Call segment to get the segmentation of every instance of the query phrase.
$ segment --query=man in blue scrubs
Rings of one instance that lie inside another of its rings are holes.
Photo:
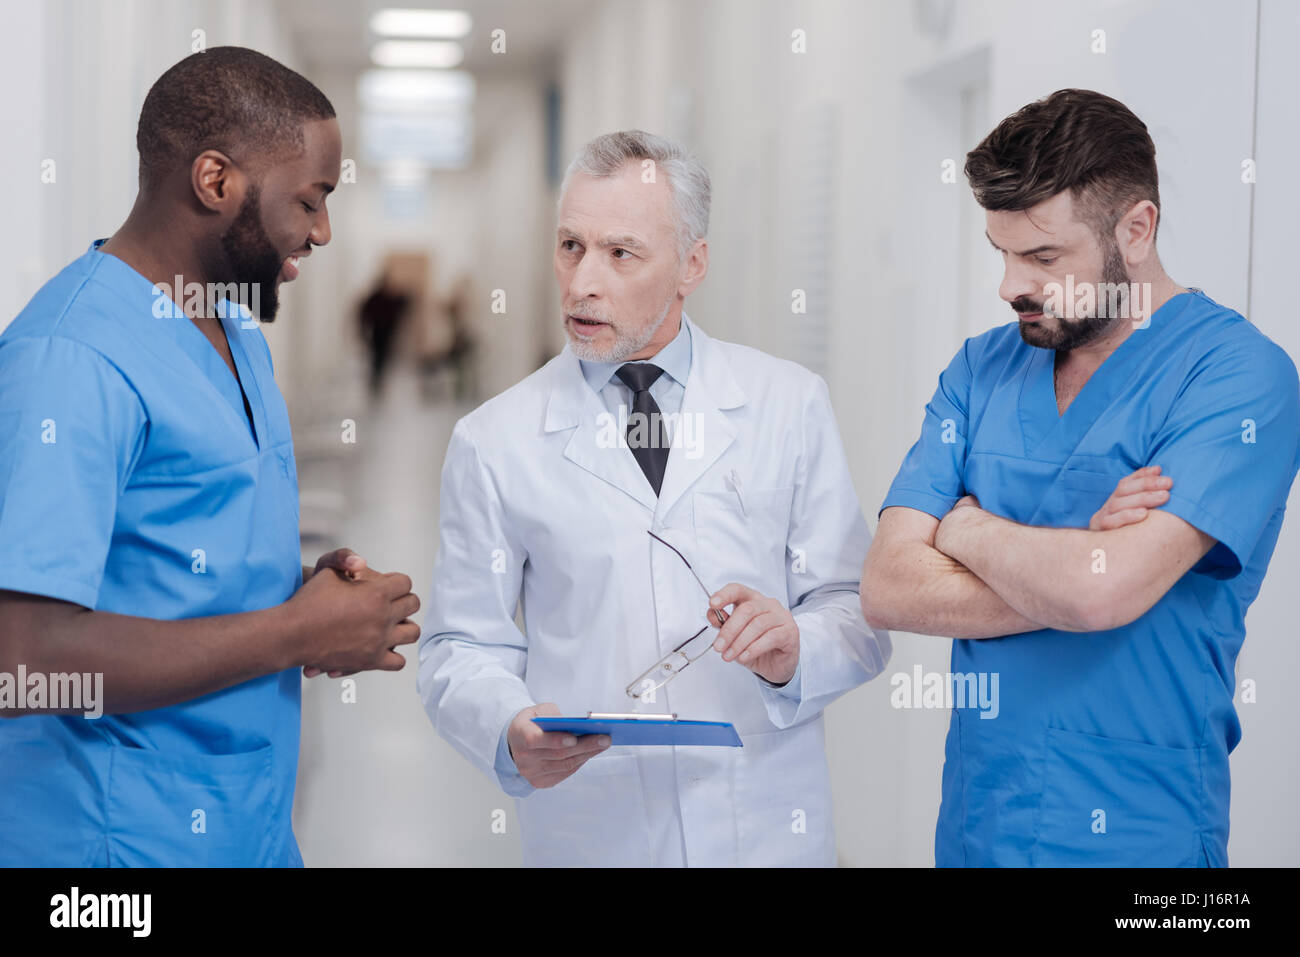
[[[966,174],[986,215],[987,236],[1006,262],[1001,294],[1018,319],[967,341],[942,374],[916,441],[886,496],[862,583],[863,611],[876,627],[953,637],[952,674],[998,677],[999,706],[993,719],[970,706],[952,709],[935,846],[937,865],[1227,866],[1230,752],[1241,737],[1234,706],[1234,663],[1244,638],[1244,616],[1264,577],[1300,460],[1300,391],[1292,359],[1239,314],[1168,278],[1155,251],[1159,204],[1154,147],[1143,123],[1119,102],[1091,91],[1062,90],[1007,117],[967,158]]]
[[[324,201],[340,174],[340,137],[332,106],[308,80],[255,51],[226,47],[191,56],[168,70],[149,91],[139,121],[140,191],[129,218],[110,240],[95,243],[42,288],[0,337],[0,715],[0,795],[0,864],[48,866],[302,865],[290,823],[299,745],[301,674],[401,668],[405,659],[393,649],[418,637],[409,577],[377,574],[346,548],[323,556],[314,570],[301,567],[295,463],[289,423],[264,337],[248,314],[271,322],[278,307],[278,284],[296,277],[299,260],[331,237]],[[94,720],[53,692],[62,674],[102,680],[103,716]]]

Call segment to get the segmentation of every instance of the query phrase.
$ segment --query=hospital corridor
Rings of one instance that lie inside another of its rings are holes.
[[[1300,867],[1300,706],[1289,677],[1300,672],[1296,256],[1300,3],[1270,0],[0,0],[10,50],[0,61],[0,200],[0,705],[0,843],[0,866],[507,868],[523,867]],[[35,698],[18,669],[102,677],[97,720]],[[189,278],[210,298],[190,309]]]

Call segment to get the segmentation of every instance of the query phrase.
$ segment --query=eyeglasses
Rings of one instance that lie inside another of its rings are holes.
[[[707,641],[697,653],[691,654],[685,649],[712,628],[706,613],[706,624],[631,682],[624,691],[633,699],[642,699],[663,687],[693,662],[707,654],[712,643]],[[684,555],[675,547],[648,529],[650,537],[664,545],[680,558],[700,586],[708,599],[713,593],[706,587]],[[720,626],[726,623],[729,616],[721,609],[710,609],[709,612],[716,616]]]

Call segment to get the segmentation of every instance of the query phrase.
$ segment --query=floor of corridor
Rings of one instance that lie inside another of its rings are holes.
[[[345,700],[343,680],[323,676],[304,681],[301,756],[293,821],[306,866],[498,866],[519,864],[520,853],[512,801],[438,736],[424,711],[416,689],[417,646],[402,648],[408,662],[403,672],[368,672],[355,675],[355,703]],[[448,399],[425,400],[413,370],[396,367],[378,401],[369,400],[361,386],[363,369],[341,378],[356,385],[346,396],[310,413],[318,422],[308,429],[294,416],[305,532],[314,525],[338,535],[332,543],[304,543],[304,560],[312,564],[321,551],[333,546],[350,546],[380,571],[400,570],[411,576],[416,594],[426,603],[437,546],[437,504],[442,461],[455,421],[471,407]],[[344,418],[355,420],[355,444],[339,440]],[[493,828],[504,810],[506,833]]]

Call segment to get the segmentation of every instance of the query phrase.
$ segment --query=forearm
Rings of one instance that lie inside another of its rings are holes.
[[[174,621],[158,620],[83,609],[32,596],[7,597],[0,609],[0,670],[13,674],[21,664],[28,674],[86,673],[103,675],[103,712],[126,713],[166,707],[298,665],[300,631],[287,605],[251,612]],[[23,712],[5,711],[0,713],[12,718]]]
[[[878,549],[874,545],[866,560],[861,594],[863,610],[869,625],[894,631],[966,639],[997,637],[1042,629],[1044,625],[1014,607],[962,563],[922,542],[909,541]]]
[[[872,627],[863,619],[858,589],[855,585],[822,588],[802,600],[792,611],[798,630],[798,662],[790,681],[778,686],[764,680],[760,685],[769,719],[779,728],[786,728],[802,722],[843,695],[875,677],[884,669],[892,653],[891,637],[885,629]]]
[[[1101,630],[1099,623],[1120,596],[1107,591],[1112,580],[1106,576],[1107,544],[1119,544],[1118,532],[1063,528],[1045,528],[1018,524],[975,507],[958,508],[941,524],[935,546],[952,560],[963,564],[1018,613],[1054,629],[1069,631]]]
[[[490,774],[495,773],[495,763],[502,733],[519,711],[535,703],[522,677],[526,666],[527,652],[520,635],[517,645],[484,643],[449,634],[426,632],[420,642],[417,686],[427,713],[435,727],[461,754]],[[519,634],[512,623],[503,623],[492,635],[507,640],[510,633]],[[425,629],[439,627],[434,610]]]

